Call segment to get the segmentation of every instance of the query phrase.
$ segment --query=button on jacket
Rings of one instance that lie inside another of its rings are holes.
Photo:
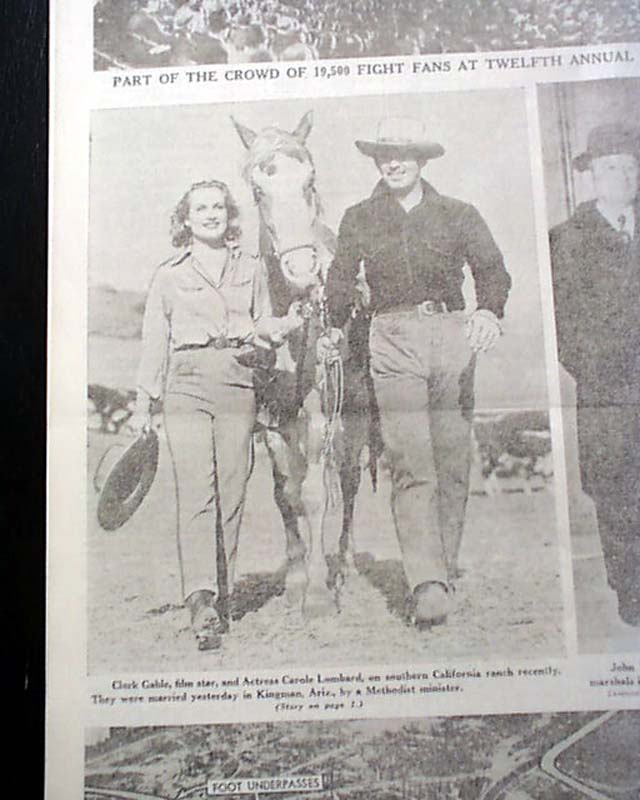
[[[220,336],[252,341],[255,323],[264,315],[270,314],[270,304],[264,268],[259,260],[238,250],[230,250],[219,284],[212,282],[189,250],[161,264],[153,277],[146,302],[142,336],[142,353],[137,382],[151,397],[157,398],[161,395],[167,372],[170,353],[206,347]]]
[[[347,210],[340,227],[337,251],[328,276],[327,295],[333,324],[340,327],[346,322],[354,295],[355,281],[361,262],[364,262],[366,279],[371,291],[371,310],[379,311],[405,304],[417,304],[427,300],[444,302],[449,311],[464,309],[463,268],[467,263],[473,275],[478,308],[490,310],[501,318],[511,283],[502,255],[481,215],[472,205],[441,195],[428,182],[422,181],[423,197],[419,204],[407,212],[381,180],[369,198]]]

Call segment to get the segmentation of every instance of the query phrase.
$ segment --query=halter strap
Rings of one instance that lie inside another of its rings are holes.
[[[306,243],[293,246],[279,252],[275,251],[275,243],[272,237],[272,243],[274,246],[274,252],[277,257],[281,259],[288,254],[299,250],[310,249],[316,252],[318,247],[312,243]]]

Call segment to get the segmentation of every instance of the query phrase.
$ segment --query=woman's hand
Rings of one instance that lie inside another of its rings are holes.
[[[148,433],[151,429],[152,420],[150,412],[139,412],[135,411],[129,419],[126,426],[130,433],[136,436]]]
[[[136,436],[147,433],[151,430],[152,425],[151,408],[152,399],[144,390],[139,389],[134,412],[127,422],[126,426],[130,433]]]
[[[255,333],[257,337],[271,343],[276,346],[280,346],[291,332],[301,327],[304,322],[303,305],[301,301],[293,301],[290,306],[286,315],[281,317],[269,317],[263,318],[255,325]]]

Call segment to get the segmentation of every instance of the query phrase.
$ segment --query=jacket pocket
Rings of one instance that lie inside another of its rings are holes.
[[[181,285],[177,284],[176,289],[181,293],[190,294],[204,291],[205,287],[196,285]]]

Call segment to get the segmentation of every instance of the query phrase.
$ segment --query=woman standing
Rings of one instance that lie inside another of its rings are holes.
[[[178,525],[178,548],[183,596],[191,616],[191,625],[200,649],[218,648],[229,624],[222,606],[230,592],[250,466],[251,436],[255,420],[255,400],[251,367],[241,364],[243,353],[254,346],[258,332],[276,343],[301,323],[296,307],[286,317],[272,320],[265,278],[260,261],[243,253],[239,246],[238,210],[226,184],[214,180],[193,184],[180,200],[171,219],[173,244],[182,250],[159,267],[151,282],[145,309],[137,392],[137,409],[130,426],[138,431],[151,427],[150,406],[155,399],[163,398],[166,433],[175,476]]]

